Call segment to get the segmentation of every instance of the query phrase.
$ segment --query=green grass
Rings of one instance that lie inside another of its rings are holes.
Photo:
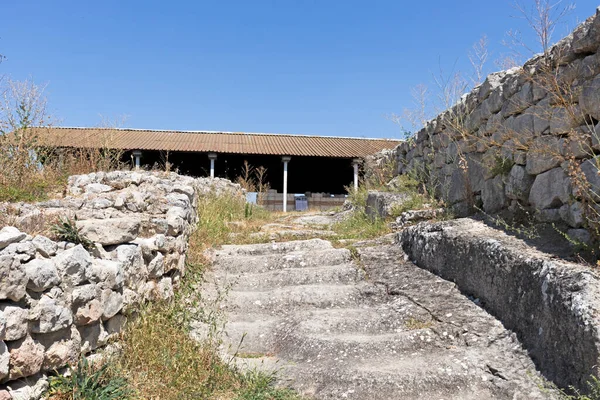
[[[332,230],[338,235],[335,239],[371,239],[382,236],[386,234],[391,233],[391,229],[389,225],[388,221],[378,218],[372,219],[368,217],[364,210],[359,210],[357,209],[348,217],[332,226]]]
[[[120,376],[111,364],[107,363],[100,365],[90,365],[86,358],[81,358],[76,367],[70,369],[70,376],[65,376],[59,375],[50,378],[50,385],[49,393],[50,399],[57,400],[123,400],[131,398],[134,394],[133,390],[129,387],[129,383],[124,377]]]

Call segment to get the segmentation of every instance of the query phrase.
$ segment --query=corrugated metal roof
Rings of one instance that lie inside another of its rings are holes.
[[[384,149],[391,149],[399,144],[400,140],[359,138],[257,133],[190,131],[169,131],[130,129],[92,128],[62,128],[37,128],[40,144],[56,147],[107,148],[127,150],[153,150],[195,152],[205,152],[270,155],[310,156],[348,158],[361,157],[374,154]]]

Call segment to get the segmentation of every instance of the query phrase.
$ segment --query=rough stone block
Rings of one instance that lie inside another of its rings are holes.
[[[532,186],[529,197],[529,203],[539,210],[559,207],[569,201],[571,194],[571,184],[570,180],[563,170],[559,167],[536,176],[535,180]]]
[[[76,222],[77,227],[82,235],[92,241],[105,245],[112,245],[126,243],[133,241],[138,236],[141,224],[139,218],[133,217],[124,217],[122,218],[100,219],[92,219]]]

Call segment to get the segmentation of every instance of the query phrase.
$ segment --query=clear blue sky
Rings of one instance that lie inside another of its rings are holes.
[[[492,60],[502,52],[501,41],[509,28],[525,28],[524,21],[510,16],[516,14],[510,0],[488,1],[297,0],[293,1],[111,0],[94,1],[70,0],[0,0],[0,50],[7,58],[0,66],[0,73],[15,79],[32,78],[36,83],[46,84],[50,109],[63,126],[97,126],[101,115],[110,118],[127,115],[125,126],[135,128],[264,132],[377,137],[401,137],[399,127],[385,118],[387,114],[400,112],[411,104],[410,88],[422,82],[429,83],[439,61],[449,70],[455,62],[460,70],[468,70],[467,51],[482,34],[488,35]],[[557,39],[595,11],[597,2],[579,0],[567,23],[557,29]]]

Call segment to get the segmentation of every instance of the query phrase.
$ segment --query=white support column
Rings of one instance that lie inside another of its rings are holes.
[[[133,156],[135,160],[135,169],[138,170],[140,169],[140,161],[142,153],[140,150],[134,150],[132,153]]]
[[[354,176],[354,189],[357,190],[358,190],[359,172],[357,171],[359,171],[358,167],[361,160],[359,159],[354,159],[352,163],[353,164]]]
[[[215,153],[209,153],[208,156],[210,160],[210,178],[213,179],[214,179],[215,166],[215,161],[217,157],[217,154]]]
[[[288,170],[288,163],[291,159],[291,157],[289,156],[284,156],[283,155],[282,160],[284,166],[283,173],[283,213],[287,212],[287,190]]]

